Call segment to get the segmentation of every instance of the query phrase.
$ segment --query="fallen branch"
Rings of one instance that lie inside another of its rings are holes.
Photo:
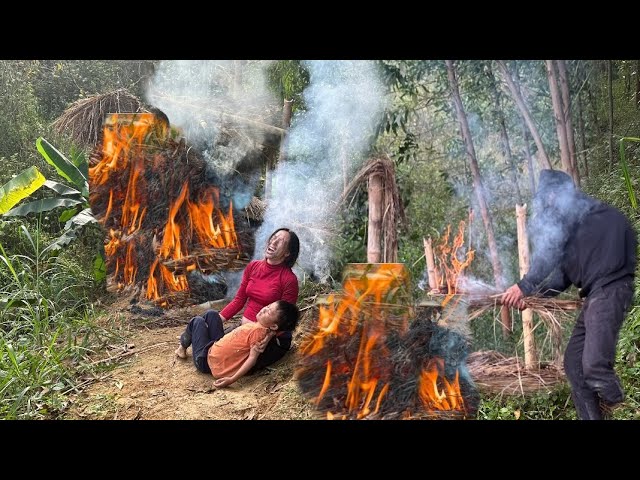
[[[141,353],[148,350],[161,346],[166,345],[170,343],[169,341],[165,341],[157,344],[148,346],[137,350],[135,349],[128,351],[112,357],[110,357],[92,362],[90,365],[96,365],[102,363],[120,359],[137,353]]]

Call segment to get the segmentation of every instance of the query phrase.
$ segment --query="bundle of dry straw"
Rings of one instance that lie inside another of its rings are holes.
[[[141,101],[124,89],[119,89],[108,93],[90,96],[78,100],[65,110],[62,115],[55,120],[52,125],[58,132],[69,135],[74,142],[85,147],[92,148],[97,144],[103,129],[104,121],[107,113],[138,112],[143,110]]]

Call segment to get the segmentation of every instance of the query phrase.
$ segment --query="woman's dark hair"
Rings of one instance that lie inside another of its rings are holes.
[[[267,243],[280,231],[284,231],[288,232],[290,236],[288,244],[289,254],[285,259],[283,263],[291,268],[292,268],[297,260],[299,253],[300,244],[298,236],[291,230],[287,228],[279,228],[271,234],[267,242]]]
[[[300,315],[299,309],[296,305],[283,300],[279,300],[277,304],[278,304],[278,313],[279,311],[277,326],[278,324],[278,331],[293,331],[296,327],[298,323]]]

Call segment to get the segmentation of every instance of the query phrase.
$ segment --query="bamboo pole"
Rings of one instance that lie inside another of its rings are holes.
[[[383,204],[383,184],[384,180],[382,175],[378,172],[374,172],[369,176],[368,187],[368,202],[369,206],[368,219],[367,263],[381,263],[381,240],[382,226]]]
[[[528,272],[530,264],[528,241],[526,226],[526,204],[522,205],[516,205],[516,212],[517,230],[520,276],[522,277]],[[525,369],[530,370],[537,368],[538,361],[533,331],[533,312],[530,308],[521,312],[522,318],[524,342],[524,347]]]
[[[429,286],[432,291],[439,290],[439,284],[437,271],[435,265],[435,258],[434,256],[431,237],[423,238],[424,249],[426,261]]]

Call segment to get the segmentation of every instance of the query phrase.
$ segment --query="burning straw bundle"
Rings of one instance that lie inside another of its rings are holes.
[[[357,269],[351,264],[344,285],[344,295],[329,297],[327,306],[320,306],[318,327],[306,334],[300,346],[301,357],[296,375],[301,391],[329,418],[359,419],[442,418],[463,418],[475,415],[478,398],[464,368],[465,340],[455,333],[436,326],[429,314],[408,324],[415,314],[407,301],[406,278],[400,264],[384,264],[374,265],[358,264]]]
[[[218,191],[207,178],[206,161],[182,140],[178,142],[169,136],[168,123],[149,113],[137,114],[112,114],[105,122],[102,145],[97,146],[90,160],[90,201],[93,212],[108,233],[105,248],[108,270],[113,273],[113,281],[120,287],[131,285],[138,286],[144,298],[156,300],[162,305],[178,302],[184,304],[189,285],[188,272],[212,273],[220,270],[238,270],[246,266],[246,258],[241,254],[235,230],[232,205],[228,206],[228,213],[221,211]]]

